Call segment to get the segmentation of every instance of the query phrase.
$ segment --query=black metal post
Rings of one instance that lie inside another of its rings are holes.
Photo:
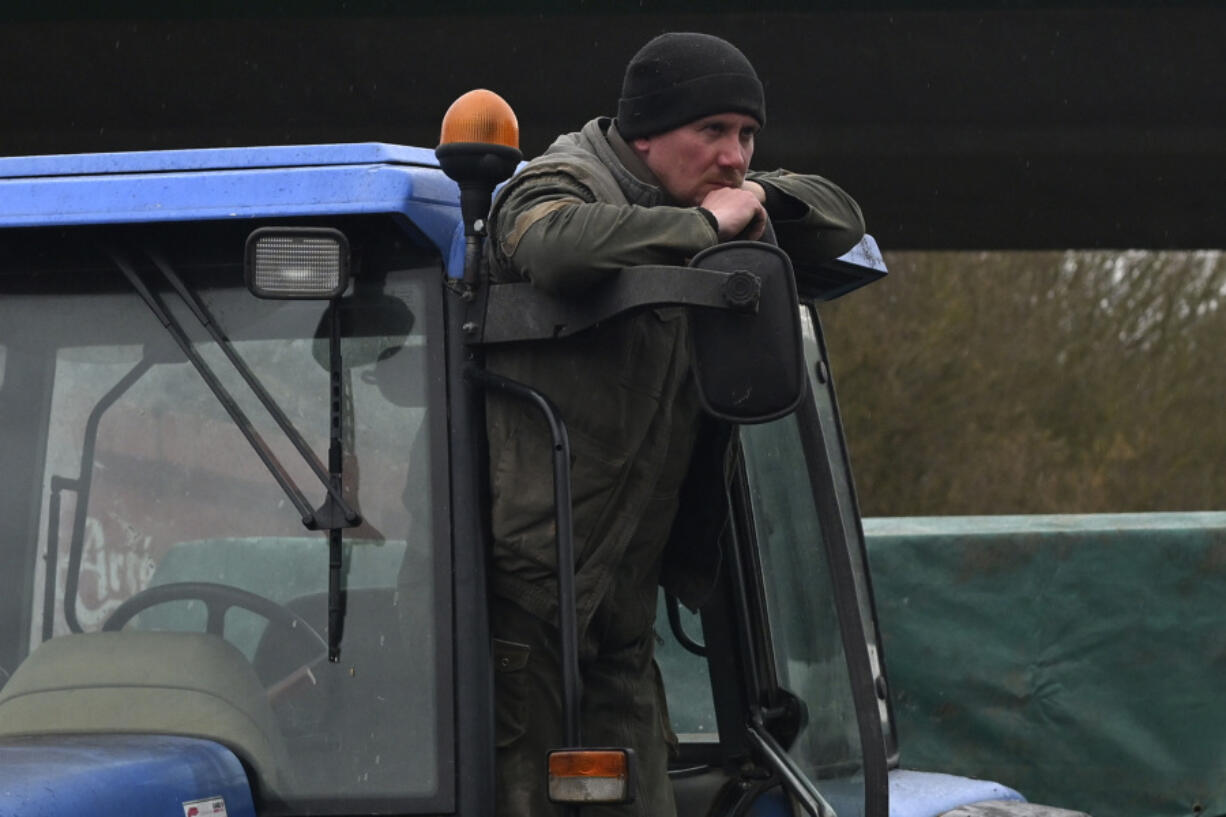
[[[330,432],[329,465],[330,495],[338,497],[342,495],[344,402],[341,351],[341,333],[340,310],[333,304],[330,324]],[[342,527],[336,525],[328,530],[329,552],[328,593],[328,658],[331,663],[339,661],[344,615],[344,597],[341,585],[343,557],[342,541]]]

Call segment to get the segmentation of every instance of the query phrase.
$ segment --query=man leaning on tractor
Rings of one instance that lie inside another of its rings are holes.
[[[728,430],[702,416],[690,366],[690,341],[686,309],[672,306],[625,314],[568,339],[492,348],[485,361],[490,370],[535,387],[559,406],[571,439],[576,598],[582,683],[581,723],[585,745],[633,747],[640,775],[634,804],[592,807],[585,813],[666,816],[676,812],[666,766],[674,743],[654,654],[657,586],[662,584],[690,607],[700,606],[713,585],[719,562],[718,533],[723,521],[722,478]],[[748,170],[757,135],[766,120],[763,87],[748,59],[729,42],[703,33],[667,33],[648,42],[628,63],[615,119],[600,117],[561,137],[506,184],[491,206],[487,252],[491,281],[526,281],[560,296],[575,296],[626,266],[681,263],[716,243],[737,239],[776,241],[796,262],[817,263],[838,257],[856,244],[865,231],[859,207],[843,190],[819,176]],[[493,530],[491,621],[495,650],[499,815],[525,817],[555,813],[546,796],[546,755],[562,741],[562,689],[560,676],[551,444],[547,428],[532,407],[492,392],[487,403]]]

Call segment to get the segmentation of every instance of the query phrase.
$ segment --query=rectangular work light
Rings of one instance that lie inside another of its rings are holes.
[[[254,230],[247,239],[245,261],[245,275],[248,288],[257,297],[272,299],[331,299],[340,295],[347,287],[349,271],[349,244],[344,234],[333,228],[267,227]]]

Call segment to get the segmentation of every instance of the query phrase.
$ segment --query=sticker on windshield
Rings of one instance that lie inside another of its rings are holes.
[[[186,802],[183,803],[184,817],[228,817],[224,799],[218,796]]]

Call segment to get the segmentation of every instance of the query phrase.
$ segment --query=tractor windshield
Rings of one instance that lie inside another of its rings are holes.
[[[449,752],[449,659],[449,597],[437,579],[445,565],[446,520],[433,513],[445,449],[431,446],[440,379],[440,260],[390,221],[363,218],[343,225],[354,249],[354,280],[339,302],[256,299],[244,285],[242,258],[247,225],[197,223],[137,229],[13,231],[0,241],[0,735],[129,732],[175,733],[211,737],[232,749],[249,769],[257,797],[270,813],[426,811],[453,796],[438,770]],[[363,520],[343,532],[343,621],[338,662],[328,662],[328,533],[309,529],[209,380],[213,376],[313,508],[325,504],[326,488],[250,384],[253,378],[317,458],[327,461],[331,420],[328,310],[340,310],[343,410],[342,494]],[[204,306],[227,343],[206,331],[185,297],[170,284],[167,267]],[[171,335],[179,326],[204,364],[194,363]],[[150,292],[170,315],[170,326],[149,307]],[[253,377],[245,378],[222,347],[228,344]]]

